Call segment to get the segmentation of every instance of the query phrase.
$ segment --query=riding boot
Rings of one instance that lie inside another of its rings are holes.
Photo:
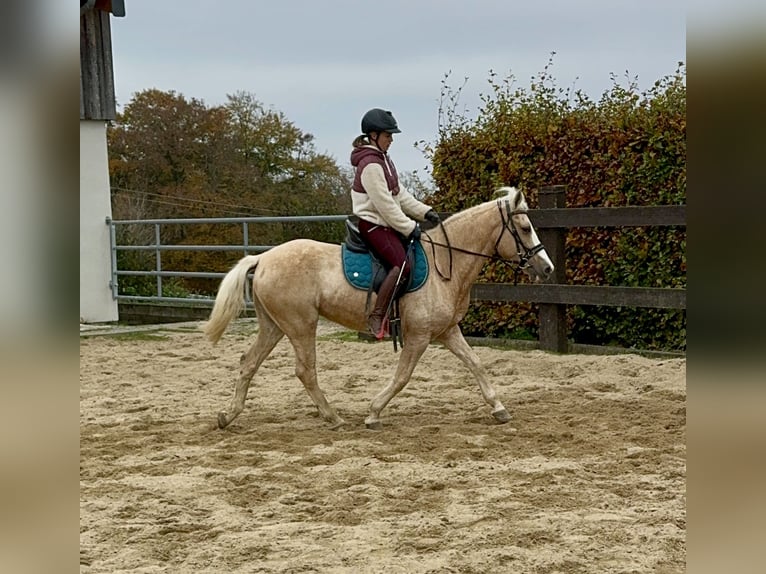
[[[400,267],[395,267],[390,270],[379,288],[374,308],[368,317],[368,325],[371,332],[378,340],[383,339],[387,333],[388,321],[387,312],[395,291],[397,281],[400,271]]]

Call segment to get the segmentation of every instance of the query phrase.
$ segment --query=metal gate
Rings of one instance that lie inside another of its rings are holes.
[[[177,277],[182,278],[222,278],[226,273],[163,270],[162,253],[168,251],[200,251],[241,252],[245,255],[263,252],[271,249],[275,245],[251,245],[248,241],[250,225],[273,223],[321,222],[343,222],[348,215],[316,215],[314,216],[277,216],[226,218],[151,219],[141,220],[114,220],[107,217],[106,222],[109,228],[111,259],[111,273],[110,286],[113,298],[123,302],[156,302],[181,303],[212,307],[214,298],[198,296],[184,298],[163,296],[163,278]],[[236,224],[241,226],[241,243],[236,245],[218,244],[214,245],[162,244],[162,226],[175,225],[200,225],[202,224]],[[149,296],[126,295],[119,293],[119,278],[124,276],[147,276],[156,278],[156,294]],[[142,225],[153,226],[154,238],[153,242],[143,245],[121,245],[117,243],[117,227],[129,225]],[[154,253],[154,269],[142,271],[118,269],[118,251],[142,251]]]

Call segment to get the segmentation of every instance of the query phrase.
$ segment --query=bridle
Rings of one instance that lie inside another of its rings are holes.
[[[432,247],[432,253],[435,267],[440,277],[445,280],[450,280],[452,275],[452,252],[455,251],[506,263],[516,263],[514,270],[514,286],[517,282],[519,272],[529,267],[529,261],[538,253],[545,249],[541,242],[530,248],[525,247],[513,220],[513,215],[528,214],[527,210],[511,210],[510,201],[498,199],[497,203],[502,223],[502,228],[494,246],[495,254],[489,255],[451,246],[448,236],[441,220],[439,224],[448,243],[444,244],[433,241],[429,235],[425,234]],[[512,262],[500,256],[498,248],[506,231],[510,233],[514,240],[519,258],[518,262]],[[437,266],[435,254],[435,246],[447,247],[449,254],[449,275],[445,276]]]
[[[505,205],[507,216],[507,220],[504,215],[500,199],[497,202],[503,224],[503,229],[495,244],[495,251],[499,256],[498,247],[503,235],[506,230],[510,232],[514,239],[519,259],[516,269],[514,271],[514,284],[516,283],[518,272],[527,268],[531,259],[538,253],[545,249],[541,242],[530,248],[524,246],[515,224],[512,218],[514,215],[527,214],[527,210],[510,210],[510,201],[506,200]]]

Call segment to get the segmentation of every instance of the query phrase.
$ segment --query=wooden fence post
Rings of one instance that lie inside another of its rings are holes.
[[[561,353],[565,353],[568,349],[566,314],[566,305],[560,304],[540,304],[539,313],[539,342],[542,349]],[[566,284],[566,263],[565,248],[566,228],[544,228],[538,230],[538,235],[548,254],[555,268],[553,275],[547,282],[557,284]],[[538,204],[541,209],[566,207],[566,186],[561,185],[541,187]]]

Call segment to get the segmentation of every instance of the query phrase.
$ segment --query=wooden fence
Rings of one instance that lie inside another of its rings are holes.
[[[540,189],[538,210],[530,210],[529,215],[547,252],[555,267],[554,275],[546,284],[529,284],[517,285],[490,283],[478,283],[473,286],[471,296],[474,301],[498,301],[502,302],[523,301],[539,303],[539,344],[542,349],[558,352],[567,352],[567,339],[566,305],[596,305],[686,309],[686,290],[675,288],[653,288],[577,285],[566,285],[566,266],[565,243],[567,229],[575,227],[623,227],[686,226],[686,205],[600,208],[565,208],[566,186],[550,186]]]
[[[540,189],[538,209],[529,210],[529,215],[555,267],[554,276],[545,284],[476,283],[472,286],[471,300],[503,302],[525,301],[539,304],[539,348],[562,353],[568,351],[566,315],[566,305],[597,305],[681,309],[686,309],[686,289],[577,285],[566,285],[566,269],[565,240],[568,229],[579,227],[621,227],[686,226],[686,205],[600,208],[565,208],[566,186],[550,186]],[[212,306],[212,299],[193,299],[166,297],[162,295],[162,277],[194,277],[221,278],[223,273],[184,272],[163,270],[161,254],[165,251],[181,250],[196,251],[241,251],[245,253],[264,251],[272,246],[248,245],[248,224],[282,221],[344,221],[345,215],[331,216],[313,216],[115,221],[109,220],[112,255],[112,294],[120,303],[120,317],[130,316],[136,319],[178,318],[178,312],[171,309],[181,307],[196,318],[206,308]],[[163,245],[161,239],[161,225],[211,224],[216,223],[237,223],[243,227],[243,242],[239,245]],[[116,225],[151,224],[154,228],[155,243],[143,246],[116,245]],[[157,296],[130,296],[117,294],[118,276],[139,275],[156,277]],[[117,270],[117,250],[141,250],[155,252],[155,269],[151,271],[135,271]]]

